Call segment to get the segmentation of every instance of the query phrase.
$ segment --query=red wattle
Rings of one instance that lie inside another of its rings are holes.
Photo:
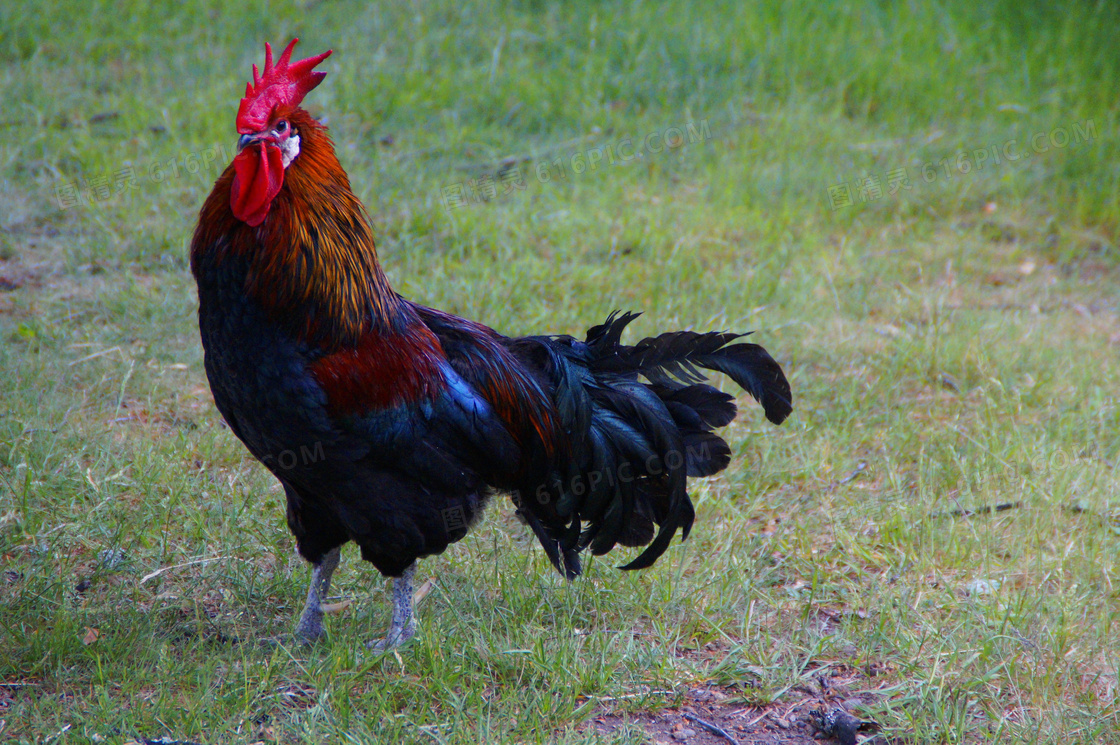
[[[243,149],[233,160],[235,172],[231,192],[231,207],[235,217],[253,227],[260,225],[267,215],[272,201],[279,192],[283,182],[283,167],[282,154],[279,147],[260,143]]]

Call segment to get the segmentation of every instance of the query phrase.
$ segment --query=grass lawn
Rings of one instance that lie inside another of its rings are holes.
[[[1120,402],[1119,8],[1110,3],[968,2],[450,3],[273,2],[250,8],[208,0],[0,3],[0,702],[0,740],[22,743],[123,743],[157,738],[204,743],[728,743],[687,716],[718,724],[742,743],[810,743],[812,713],[840,706],[878,727],[860,734],[881,743],[1120,743]],[[645,310],[628,338],[675,328],[752,330],[789,372],[797,409],[782,428],[771,427],[749,399],[727,434],[736,458],[726,472],[693,485],[699,515],[692,536],[644,573],[619,573],[628,549],[590,562],[583,580],[564,584],[502,498],[469,537],[418,571],[433,584],[419,607],[421,637],[396,654],[374,657],[361,645],[388,625],[388,583],[346,548],[327,642],[308,649],[284,640],[302,604],[308,573],[283,522],[283,492],[221,422],[205,381],[186,251],[201,202],[234,151],[236,106],[265,40],[281,45],[298,34],[303,55],[335,49],[308,107],[331,127],[343,164],[374,219],[381,258],[400,293],[511,333],[582,332],[614,309]]]

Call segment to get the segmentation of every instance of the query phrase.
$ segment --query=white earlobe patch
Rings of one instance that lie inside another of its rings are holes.
[[[286,169],[298,155],[300,151],[300,139],[297,134],[293,134],[285,140],[281,146],[283,167]]]

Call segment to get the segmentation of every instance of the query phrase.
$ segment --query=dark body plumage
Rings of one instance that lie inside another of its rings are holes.
[[[264,223],[252,228],[229,211],[232,167],[220,178],[202,210],[192,244],[191,265],[199,290],[199,319],[207,373],[217,406],[233,431],[285,486],[289,524],[303,556],[315,564],[334,547],[353,539],[381,573],[398,576],[419,557],[436,554],[463,537],[494,490],[507,491],[557,567],[569,577],[579,574],[579,550],[603,554],[618,544],[649,547],[625,568],[645,568],[663,553],[678,529],[686,536],[694,520],[685,477],[714,475],[728,465],[731,450],[713,430],[730,422],[737,413],[732,397],[704,383],[699,368],[724,372],[761,402],[768,418],[778,424],[791,412],[790,389],[780,367],[760,346],[736,341],[736,334],[675,332],[623,346],[619,338],[633,315],[613,315],[581,341],[565,336],[507,338],[484,326],[406,301],[391,290],[377,261],[371,230],[323,127],[299,108],[284,113],[301,137],[301,152],[290,165]]]

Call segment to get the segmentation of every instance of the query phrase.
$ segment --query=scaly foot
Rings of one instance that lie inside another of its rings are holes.
[[[340,548],[336,547],[326,554],[314,566],[305,607],[295,629],[296,639],[305,644],[310,644],[325,636],[325,630],[322,625],[323,613],[323,602],[328,594],[332,575],[338,565],[340,556]]]
[[[416,566],[414,562],[404,572],[402,576],[394,579],[392,594],[393,598],[393,608],[391,624],[385,638],[372,640],[365,645],[373,651],[379,654],[387,652],[402,645],[415,635],[417,624],[413,616],[413,594],[412,581]]]

